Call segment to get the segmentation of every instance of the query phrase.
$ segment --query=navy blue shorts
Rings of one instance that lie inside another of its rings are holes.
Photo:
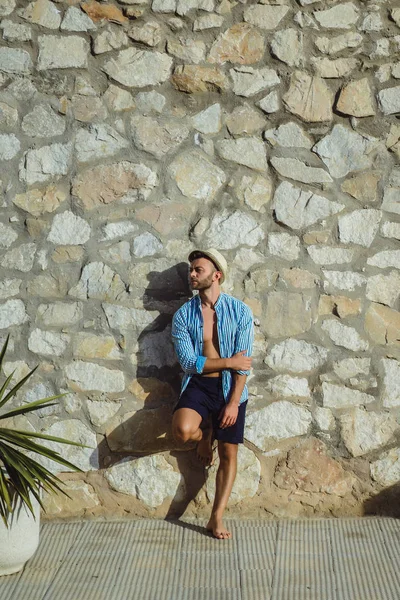
[[[225,428],[219,427],[219,415],[226,403],[223,394],[221,377],[206,377],[195,375],[190,379],[188,384],[173,411],[183,408],[189,408],[196,411],[206,421],[211,414],[214,439],[225,442],[236,444],[243,443],[245,418],[247,401],[239,405],[239,410],[237,420],[232,426]]]

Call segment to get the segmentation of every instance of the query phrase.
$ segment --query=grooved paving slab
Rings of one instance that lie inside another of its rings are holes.
[[[204,532],[205,521],[161,521],[153,520],[105,522],[101,521],[46,523],[42,525],[40,546],[36,554],[21,573],[0,578],[0,600],[135,600],[398,600],[400,596],[400,521],[387,518],[365,518],[361,519],[325,519],[266,521],[227,520],[226,524],[233,532],[233,539],[226,541],[215,540]]]

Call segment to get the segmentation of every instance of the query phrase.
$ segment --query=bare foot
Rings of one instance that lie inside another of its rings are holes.
[[[223,526],[222,519],[218,519],[217,517],[211,517],[208,524],[207,523],[206,529],[211,532],[213,536],[217,539],[230,539],[232,536],[230,532]]]
[[[212,429],[203,432],[203,438],[198,442],[197,449],[197,456],[201,463],[206,467],[208,467],[212,465],[214,461],[213,459],[212,438]]]

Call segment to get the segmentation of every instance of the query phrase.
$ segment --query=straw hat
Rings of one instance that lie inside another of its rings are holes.
[[[197,252],[200,252],[211,260],[222,274],[220,281],[221,285],[223,283],[226,277],[228,268],[227,263],[225,259],[219,251],[213,248],[205,250],[198,249],[191,252],[188,257],[189,262],[191,262],[195,259],[193,255]]]

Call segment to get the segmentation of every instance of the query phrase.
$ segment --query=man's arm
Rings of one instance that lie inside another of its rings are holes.
[[[229,401],[225,406],[221,412],[220,417],[220,427],[223,428],[228,427],[232,425],[236,422],[238,414],[240,399],[247,379],[247,375],[242,375],[237,372],[233,372],[233,382],[231,394]]]
[[[229,358],[209,358],[200,355],[196,355],[191,337],[186,324],[181,314],[175,313],[172,324],[172,337],[175,350],[178,360],[185,373],[194,374],[199,374],[206,372],[221,371],[225,369],[230,369],[237,370],[250,368],[251,359],[244,356],[245,352],[239,352]]]

